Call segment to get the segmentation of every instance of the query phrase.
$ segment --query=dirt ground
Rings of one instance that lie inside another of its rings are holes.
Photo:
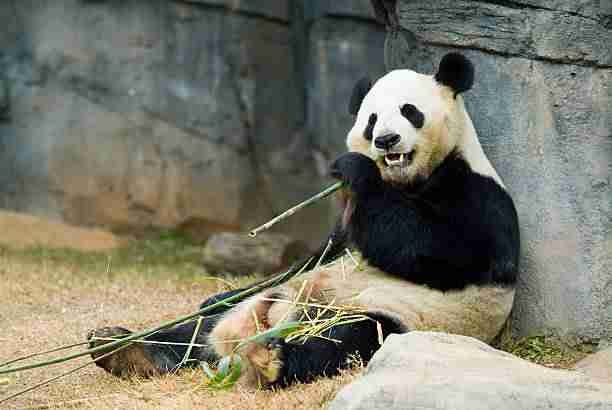
[[[7,211],[0,211],[0,244],[10,246],[14,248],[24,248],[32,246],[42,246],[60,248],[67,248],[85,251],[102,251],[114,249],[122,245],[122,241],[116,236],[109,232],[99,229],[77,227],[68,225],[61,222],[25,214],[21,214]]]
[[[0,247],[0,322],[2,329],[0,336],[0,363],[30,353],[46,350],[54,347],[83,341],[89,329],[110,325],[120,325],[134,330],[147,328],[193,311],[205,296],[228,288],[226,283],[208,277],[196,267],[191,267],[195,274],[186,275],[177,273],[183,266],[148,265],[144,263],[124,264],[115,268],[109,255],[107,264],[103,255],[97,255],[92,261],[67,254],[14,252]],[[324,406],[341,386],[349,382],[356,375],[355,371],[334,379],[327,379],[311,385],[301,385],[278,392],[252,390],[238,386],[229,391],[211,391],[202,386],[203,374],[200,370],[186,370],[179,374],[147,380],[121,380],[111,376],[95,366],[90,366],[74,374],[0,405],[1,409],[37,409],[56,408],[101,409],[268,409],[318,409]],[[0,377],[0,400],[9,395],[86,362],[88,357],[62,364]],[[141,263],[149,255],[140,255],[136,259]]]

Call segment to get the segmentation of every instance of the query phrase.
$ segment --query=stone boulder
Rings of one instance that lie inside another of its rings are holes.
[[[254,239],[243,233],[224,232],[212,235],[205,244],[203,251],[203,264],[207,271],[214,274],[221,274],[228,273],[242,275],[247,275],[255,273],[270,274],[275,273],[308,254],[308,248],[303,242],[282,234],[264,233],[260,234]]]
[[[575,369],[593,378],[612,383],[612,346],[591,355],[583,359],[576,364]]]
[[[402,410],[411,409],[462,410],[540,410],[612,409],[612,384],[602,382],[575,371],[551,369],[525,361],[508,353],[497,350],[473,338],[434,332],[412,332],[404,335],[391,335],[373,358],[363,376],[340,391],[330,406],[329,410]]]

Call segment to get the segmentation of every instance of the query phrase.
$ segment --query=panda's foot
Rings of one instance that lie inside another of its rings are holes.
[[[279,380],[283,363],[281,357],[282,346],[275,340],[265,344],[256,344],[250,348],[246,356],[247,359],[255,371],[258,383],[263,386],[270,386],[276,384]]]
[[[134,343],[129,346],[96,361],[96,365],[102,368],[115,376],[124,377],[138,376],[143,377],[153,377],[162,373],[151,356],[146,349],[144,344]],[[90,348],[101,346],[112,342],[111,338],[115,339],[127,336],[132,333],[128,330],[120,327],[106,327],[90,331],[87,336]],[[113,350],[112,348],[107,351],[102,351],[90,354],[94,360]]]

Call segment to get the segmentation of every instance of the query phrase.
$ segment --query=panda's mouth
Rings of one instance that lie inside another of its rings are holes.
[[[389,167],[395,167],[406,166],[410,164],[414,158],[415,150],[411,150],[410,152],[406,153],[387,153],[384,157],[384,163]]]

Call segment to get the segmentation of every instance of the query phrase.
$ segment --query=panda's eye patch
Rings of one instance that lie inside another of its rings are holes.
[[[418,129],[423,127],[424,123],[424,114],[413,105],[411,104],[405,104],[400,109],[401,113],[405,118],[411,122],[414,127]]]
[[[368,140],[372,140],[373,136],[373,130],[377,120],[377,114],[373,113],[369,117],[367,126],[364,132],[364,138]]]

